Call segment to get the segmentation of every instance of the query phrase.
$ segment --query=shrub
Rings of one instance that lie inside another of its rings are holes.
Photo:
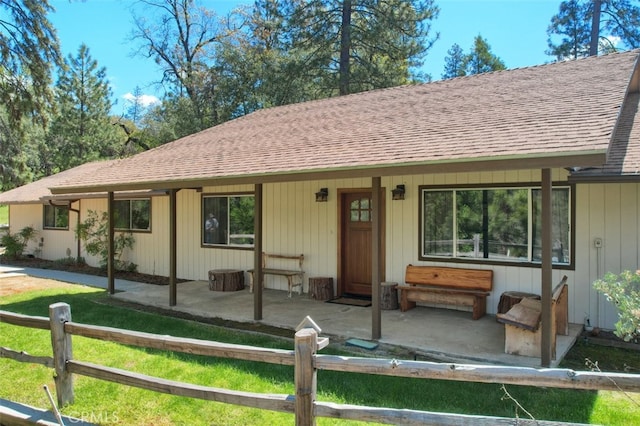
[[[76,228],[76,237],[85,242],[85,249],[89,254],[100,257],[100,266],[104,268],[107,266],[108,258],[108,213],[104,212],[100,215],[95,211],[89,209],[87,219]],[[133,272],[137,269],[137,265],[122,260],[121,258],[125,248],[131,249],[135,243],[135,239],[130,231],[125,232],[116,232],[114,238],[114,265],[115,269]]]
[[[4,255],[10,258],[16,259],[21,258],[29,242],[35,240],[38,232],[32,227],[28,226],[23,228],[16,234],[7,233],[1,237],[1,242],[5,249]]]
[[[87,265],[83,257],[76,258],[70,257],[65,257],[67,258],[62,258],[58,259],[53,262],[56,266],[62,269],[69,266],[83,265]]]
[[[604,278],[594,281],[594,288],[605,295],[607,299],[615,304],[619,311],[619,319],[615,326],[615,335],[626,341],[634,341],[640,338],[640,270],[633,272],[627,270],[618,275],[611,273],[605,274]]]

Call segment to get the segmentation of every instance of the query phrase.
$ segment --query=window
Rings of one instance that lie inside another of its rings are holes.
[[[220,245],[242,247],[253,247],[254,241],[254,195],[226,195],[224,196],[203,196],[202,225],[202,239],[203,245]]]
[[[150,231],[150,199],[134,199],[130,200],[114,200],[114,212],[115,228],[119,230],[146,231]]]
[[[506,262],[526,262],[537,263],[541,262],[541,189],[533,187],[515,187],[509,188],[421,189],[421,259],[434,258],[481,259],[485,261]],[[552,191],[552,211],[553,263],[559,265],[569,265],[571,261],[571,195],[569,187],[554,187]]]
[[[350,208],[350,222],[371,222],[371,207],[370,198],[365,197],[351,201]]]
[[[69,218],[68,207],[62,206],[44,205],[44,212],[43,229],[69,229]]]

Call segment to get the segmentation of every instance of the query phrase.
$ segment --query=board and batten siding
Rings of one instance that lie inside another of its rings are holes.
[[[553,282],[558,283],[564,274],[568,275],[570,322],[583,323],[587,315],[593,325],[612,330],[617,319],[617,309],[593,289],[592,283],[606,272],[618,273],[626,269],[634,270],[640,268],[640,182],[624,183],[580,183],[575,186],[576,207],[574,228],[575,238],[575,270],[553,270]],[[308,277],[332,277],[337,286],[339,233],[338,191],[372,186],[370,177],[334,180],[263,184],[263,249],[269,253],[291,255],[304,254],[304,291],[308,292]],[[487,303],[487,313],[496,313],[500,295],[506,291],[521,291],[541,294],[541,268],[498,265],[419,261],[419,187],[423,185],[492,185],[540,182],[540,170],[396,176],[382,178],[385,201],[385,281],[403,282],[406,264],[425,264],[494,270],[494,286]],[[245,270],[253,268],[253,250],[205,247],[201,243],[202,221],[201,204],[203,195],[253,193],[253,185],[204,187],[201,192],[191,189],[180,190],[177,195],[177,278],[206,281],[209,270],[229,268]],[[169,198],[165,196],[152,197],[151,233],[134,233],[136,240],[135,249],[124,252],[123,259],[137,264],[139,272],[164,276],[169,275]],[[11,232],[15,233],[25,226],[33,226],[44,240],[41,257],[54,260],[66,257],[68,248],[75,257],[75,213],[70,213],[70,230],[42,230],[42,204],[10,206]],[[88,210],[105,211],[107,199],[86,199],[79,202],[83,220]],[[287,290],[286,278],[266,275],[264,284],[269,288]],[[390,191],[398,184],[406,185],[405,200],[392,201]],[[324,187],[329,189],[328,202],[315,202],[315,192]],[[567,181],[567,171],[557,168],[551,175],[554,182]],[[293,262],[276,260],[268,266],[288,269],[296,266]],[[88,264],[96,266],[99,261],[83,252]],[[596,248],[593,241],[597,238],[602,239],[602,248]],[[36,243],[26,250],[32,254]]]
[[[617,308],[602,295],[594,290],[592,284],[596,279],[602,278],[606,272],[618,273],[625,270],[635,271],[640,268],[640,183],[604,183],[602,184],[579,184],[575,187],[577,192],[576,211],[576,267],[572,284],[579,290],[571,302],[582,310],[575,312],[571,318],[573,322],[582,322],[585,316],[590,317],[591,325],[612,330],[618,318]],[[602,244],[598,249],[594,243],[596,239],[601,239]]]
[[[41,258],[51,260],[66,258],[69,252],[71,257],[75,258],[77,254],[77,244],[75,237],[76,213],[70,211],[69,220],[69,229],[43,229],[44,219],[44,208],[42,204],[20,204],[9,206],[10,227],[9,232],[13,234],[17,233],[22,229],[26,227],[32,227],[37,231],[36,239],[28,244],[25,250],[24,254],[36,254]],[[73,205],[77,206],[78,202]]]
[[[16,233],[26,226],[30,226],[37,230],[37,241],[30,242],[24,253],[34,254],[42,241],[40,257],[47,260],[58,260],[69,257],[76,258],[77,254],[77,241],[75,237],[75,231],[77,224],[77,212],[69,212],[69,230],[57,230],[43,229],[43,204],[20,204],[10,206],[10,233]],[[138,264],[138,271],[142,273],[168,276],[169,272],[168,260],[169,256],[168,211],[168,196],[151,198],[152,217],[151,222],[151,232],[134,232],[135,243],[133,250],[126,249],[122,256],[122,260]],[[86,199],[73,203],[72,208],[80,211],[80,221],[87,220],[89,210],[102,214],[107,208],[107,199],[106,198]],[[101,263],[99,257],[88,255],[82,242],[80,254],[88,265],[96,267]]]

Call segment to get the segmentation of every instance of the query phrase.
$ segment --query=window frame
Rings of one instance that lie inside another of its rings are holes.
[[[69,205],[43,204],[43,217],[42,224],[43,230],[69,230],[69,209],[70,209]],[[60,210],[66,211],[67,217],[67,222],[65,227],[60,227],[56,226],[58,214],[56,213]],[[47,208],[54,208],[54,226],[47,225]]]
[[[424,191],[433,191],[496,190],[514,189],[541,190],[541,182],[518,182],[516,183],[494,184],[443,185],[422,185],[418,187],[419,192],[418,219],[419,223],[418,244],[418,259],[422,261],[433,261],[447,263],[461,263],[541,268],[541,261],[502,260],[480,257],[482,258],[425,255],[423,251],[424,243]],[[575,242],[576,234],[575,230],[576,218],[576,197],[575,184],[564,181],[552,183],[552,189],[568,188],[569,192],[569,238],[570,248],[569,263],[553,263],[553,269],[575,270],[575,252],[576,246]],[[532,198],[530,198],[527,206],[529,219],[532,220],[533,211]],[[528,240],[528,251],[532,250],[535,237],[531,235]],[[454,234],[456,228],[454,215]]]
[[[116,198],[114,201],[114,212],[116,209],[115,204],[122,202],[129,202],[129,228],[119,228],[114,223],[114,230],[120,232],[143,233],[151,233],[152,229],[152,202],[151,198],[141,197],[143,198],[124,198],[120,199]],[[132,228],[132,218],[133,212],[132,203],[135,201],[146,201],[148,204],[148,227],[145,229]]]
[[[205,212],[205,199],[210,198],[227,198],[227,206],[228,208],[230,198],[239,197],[245,197],[252,198],[255,206],[255,192],[225,192],[221,193],[204,193],[201,195],[200,218],[200,243],[202,248],[230,249],[235,250],[254,250],[255,246],[255,207],[253,213],[254,217],[253,226],[253,244],[231,244],[228,231],[226,238],[226,243],[215,243],[205,242],[205,230],[207,215]],[[225,220],[227,227],[230,227],[230,222],[228,216],[229,213],[227,209],[227,217]]]

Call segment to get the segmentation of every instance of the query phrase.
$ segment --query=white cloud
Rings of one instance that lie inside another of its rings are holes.
[[[132,103],[137,102],[144,107],[148,107],[155,104],[161,102],[156,96],[143,94],[136,97],[136,96],[131,93],[126,93],[123,97],[125,100]]]
[[[620,37],[616,36],[610,36],[608,37],[607,37],[611,43],[612,43],[614,47],[618,47],[618,46],[621,42],[622,41]]]

